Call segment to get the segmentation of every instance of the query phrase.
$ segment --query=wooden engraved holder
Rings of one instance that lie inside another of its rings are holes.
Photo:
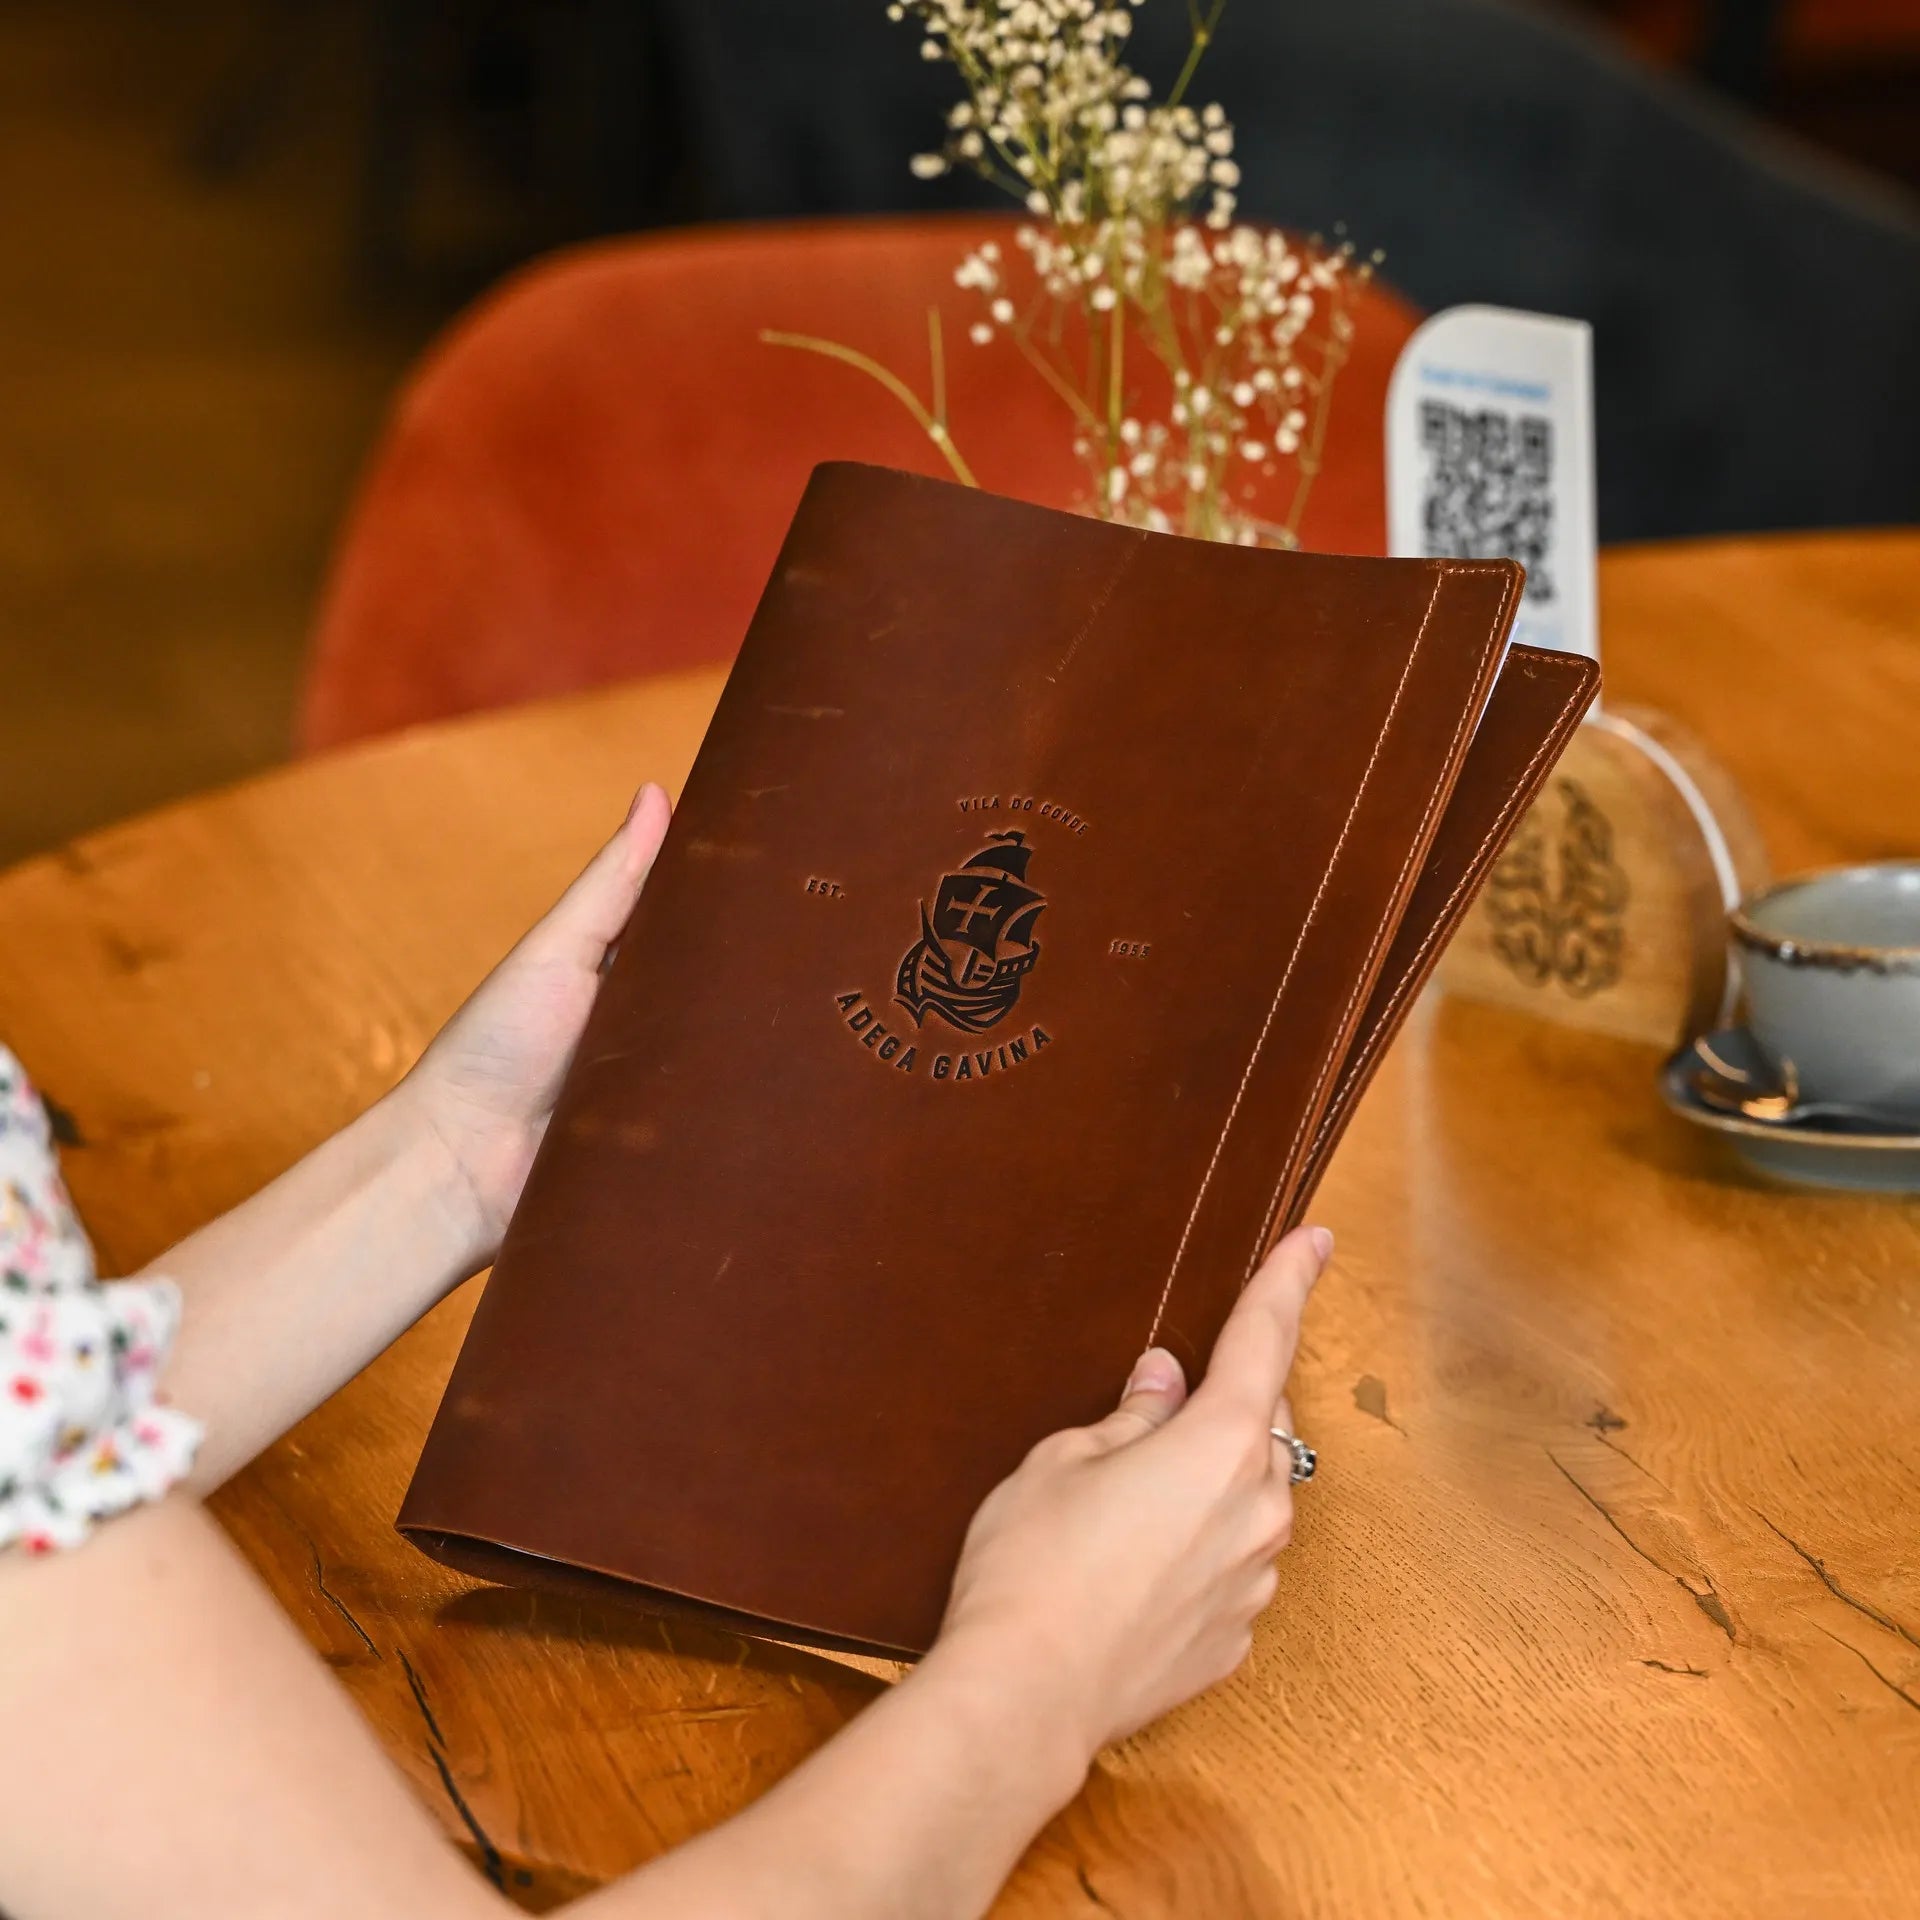
[[[1524,819],[1442,961],[1437,978],[1446,993],[1524,1010],[1558,1022],[1670,1048],[1730,1021],[1738,983],[1730,966],[1724,920],[1728,907],[1769,878],[1758,831],[1731,777],[1678,724],[1648,709],[1624,707],[1588,715],[1548,785]]]

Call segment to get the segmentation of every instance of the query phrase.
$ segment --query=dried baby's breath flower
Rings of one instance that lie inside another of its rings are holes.
[[[1244,544],[1293,545],[1323,439],[1332,389],[1352,332],[1351,306],[1380,257],[1359,258],[1350,244],[1305,243],[1238,221],[1234,128],[1219,103],[1189,106],[1185,96],[1219,23],[1226,0],[1189,0],[1194,34],[1184,67],[1164,102],[1121,58],[1139,0],[893,0],[887,16],[919,28],[921,57],[954,65],[968,96],[947,112],[943,147],[911,158],[911,172],[924,179],[965,167],[1004,187],[1032,217],[1015,231],[1016,261],[988,242],[960,261],[954,282],[984,304],[968,335],[980,347],[1007,339],[1070,408],[1094,513],[1133,524]],[[930,408],[885,369],[837,343],[778,337],[863,367],[909,405],[961,479],[972,480],[947,430],[938,315],[931,316],[935,395]],[[1293,504],[1279,524],[1254,518],[1243,490],[1282,458],[1294,462]],[[1172,384],[1163,419],[1141,418],[1136,375],[1141,355],[1159,363]]]

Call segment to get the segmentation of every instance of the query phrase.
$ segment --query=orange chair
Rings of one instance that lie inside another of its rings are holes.
[[[762,327],[828,336],[868,352],[928,392],[927,306],[943,309],[952,432],[984,487],[1048,504],[1074,505],[1084,486],[1063,407],[1005,339],[980,348],[966,338],[978,297],[955,288],[952,272],[965,251],[991,236],[1008,245],[1009,221],[969,216],[697,230],[599,244],[531,266],[482,303],[431,352],[402,396],[352,508],[324,594],[298,721],[299,743],[313,749],[447,715],[730,656],[737,647],[811,466],[846,457],[941,474],[945,464],[897,402],[858,370],[759,342]],[[1302,527],[1307,546],[1380,552],[1384,540],[1382,421],[1387,376],[1416,316],[1377,286],[1361,301],[1354,350],[1337,387],[1326,459]]]

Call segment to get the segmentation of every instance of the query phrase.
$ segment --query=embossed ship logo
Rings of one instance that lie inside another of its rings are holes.
[[[1018,830],[991,835],[986,846],[941,880],[931,908],[923,901],[920,908],[921,936],[901,960],[895,998],[910,1010],[918,1026],[932,1010],[963,1033],[985,1033],[1015,1007],[1024,981],[1041,952],[1033,933],[1047,900],[1026,881],[1032,850]]]

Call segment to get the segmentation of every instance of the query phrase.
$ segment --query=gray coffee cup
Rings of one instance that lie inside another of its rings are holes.
[[[1780,884],[1751,897],[1729,916],[1729,926],[1744,978],[1751,1033],[1778,1065],[1791,1065],[1803,1098],[1871,1108],[1920,1121],[1920,860],[1829,869]]]

